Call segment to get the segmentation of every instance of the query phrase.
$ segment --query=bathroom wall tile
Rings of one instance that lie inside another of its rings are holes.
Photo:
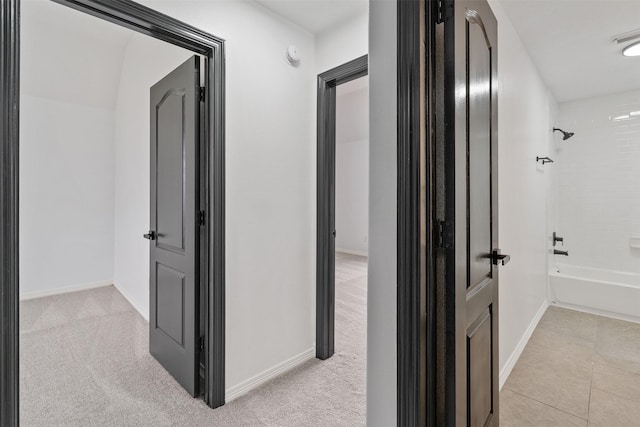
[[[555,257],[555,262],[613,270],[640,273],[640,250],[630,250],[629,241],[631,236],[640,232],[640,170],[637,166],[640,162],[640,116],[629,116],[625,119],[615,119],[635,111],[640,111],[640,90],[622,93],[559,104],[559,127],[576,134],[565,142],[556,137],[555,189],[557,232],[565,238],[564,249],[569,250],[570,257]]]

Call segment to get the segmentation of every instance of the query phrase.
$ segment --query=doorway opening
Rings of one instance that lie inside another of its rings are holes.
[[[368,183],[369,179],[368,154],[368,57],[366,55],[320,74],[318,78],[317,159],[317,212],[316,357],[323,360],[333,357],[345,358],[350,368],[344,372],[354,376],[354,383],[364,390],[366,386],[366,333],[368,230]],[[363,392],[362,407],[366,406]]]
[[[45,11],[31,28],[42,36],[31,39],[21,33],[21,1],[2,2],[2,25],[7,35],[2,44],[3,63],[12,65],[1,73],[4,97],[10,107],[1,158],[8,172],[2,180],[3,210],[1,221],[3,230],[2,338],[0,425],[18,425],[19,414],[19,383],[34,372],[27,369],[20,370],[19,343],[22,337],[18,327],[19,298],[40,297],[83,289],[103,296],[75,302],[75,308],[46,310],[28,320],[29,310],[22,310],[22,326],[34,328],[38,325],[48,327],[57,321],[72,320],[80,314],[89,314],[89,323],[96,319],[90,315],[126,306],[134,312],[133,306],[113,288],[104,289],[114,262],[109,263],[109,251],[116,245],[103,237],[104,231],[115,227],[113,218],[107,218],[115,209],[114,178],[109,162],[113,163],[115,147],[108,147],[115,133],[115,113],[100,104],[111,96],[111,108],[115,105],[113,92],[108,90],[113,81],[75,85],[70,74],[59,68],[57,77],[67,78],[68,86],[57,92],[58,99],[45,99],[55,91],[51,73],[41,80],[24,78],[25,87],[34,92],[24,98],[23,126],[18,123],[21,66],[28,54],[19,61],[20,37],[24,48],[32,42],[39,48],[37,59],[31,59],[35,69],[41,69],[43,62],[53,66],[62,60],[46,61],[46,42],[66,37],[70,48],[66,55],[81,50],[78,67],[108,67],[110,76],[120,77],[122,63],[110,64],[109,54],[92,46],[78,49],[79,34],[54,34],[50,25],[64,25],[64,20]],[[203,215],[207,221],[206,251],[201,263],[211,278],[206,284],[204,293],[206,313],[215,306],[215,315],[206,317],[203,345],[205,364],[203,395],[209,406],[215,407],[224,404],[224,296],[224,270],[210,268],[223,264],[223,257],[224,204],[221,192],[224,187],[224,141],[223,92],[224,82],[223,41],[175,19],[132,2],[124,1],[114,5],[97,1],[75,2],[57,1],[61,4],[101,19],[85,27],[104,27],[104,20],[168,43],[205,57],[204,88],[195,90],[192,97],[198,103],[203,99],[202,117],[198,114],[208,155],[212,157],[210,172],[205,175],[208,200],[219,202]],[[74,273],[85,272],[100,264],[94,271],[103,279],[93,281],[84,276],[52,278],[65,270],[59,261],[72,250],[76,268]],[[38,214],[40,209],[51,227],[37,232],[42,225],[31,219],[19,221],[20,216]],[[88,344],[61,339],[54,339],[48,342],[70,357],[68,344]],[[127,37],[113,37],[115,30],[91,40],[97,42],[126,42]],[[72,241],[64,230],[57,229],[58,236],[51,238],[54,227],[63,225],[77,226]],[[32,176],[18,176],[19,172],[30,172],[21,166],[31,161],[40,162],[38,167],[31,168]],[[90,345],[88,349],[99,361],[108,362],[98,348]],[[17,185],[21,182],[53,186],[55,191],[43,193],[37,185]],[[19,256],[18,249],[42,251],[40,256]],[[83,247],[98,248],[93,257],[76,250]],[[41,246],[57,238],[52,247],[36,248],[34,237],[41,239]],[[45,1],[44,6],[67,12],[71,10]],[[73,216],[73,209],[91,211],[92,215]],[[52,212],[70,200],[74,206],[63,206],[67,213]],[[77,360],[72,357],[64,366],[73,371]],[[94,376],[88,374],[100,388],[109,389],[109,383],[99,383]],[[149,105],[149,84],[141,106]],[[32,193],[18,204],[22,190]],[[85,99],[90,105],[74,105],[74,101]],[[135,234],[141,242],[146,226]],[[149,139],[137,138],[144,146],[148,147]],[[144,304],[144,299],[131,296],[131,300]],[[29,75],[34,70],[23,66],[22,71]],[[23,354],[33,357],[37,347]],[[85,70],[85,77],[91,79],[92,70]],[[22,238],[33,241],[24,245],[19,243]],[[70,111],[76,122],[65,117]],[[21,141],[17,138],[21,126],[23,130]],[[20,266],[24,282],[19,284]],[[38,129],[39,118],[46,122]],[[29,152],[22,156],[17,155],[23,149]],[[23,145],[27,137],[33,144]],[[135,348],[136,355],[143,349]]]
[[[28,2],[22,9],[21,127],[20,208],[20,322],[21,420],[28,424],[91,422],[87,415],[113,420],[117,413],[137,419],[135,405],[123,398],[104,408],[85,396],[99,396],[109,390],[121,395],[134,394],[153,400],[182,393],[172,377],[193,397],[204,394],[205,361],[203,348],[196,345],[206,320],[206,308],[199,305],[206,295],[206,268],[199,272],[201,254],[207,254],[205,229],[196,223],[196,210],[206,211],[206,196],[197,189],[206,186],[199,172],[207,168],[200,134],[200,88],[204,86],[206,62],[192,52],[51,2]],[[38,61],[50,64],[44,76],[39,70]],[[182,274],[182,290],[171,281]]]

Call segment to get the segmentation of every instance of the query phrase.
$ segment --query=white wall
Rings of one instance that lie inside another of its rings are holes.
[[[110,109],[114,108],[124,50],[133,32],[108,22],[50,1],[21,1],[21,67],[20,72],[21,94],[61,101],[66,103]]]
[[[147,320],[149,316],[149,242],[141,237],[149,230],[150,194],[150,110],[149,88],[193,55],[191,52],[146,36],[134,34],[126,49],[117,93],[115,143],[115,200],[112,209],[115,219],[114,284]]]
[[[113,277],[113,208],[114,186],[113,173],[114,161],[113,144],[114,114],[112,110],[24,95],[21,98],[20,130],[20,291],[21,298],[42,295],[55,290],[83,285],[110,282]]]
[[[318,74],[357,58],[368,53],[368,14],[365,13],[346,22],[340,24],[323,32],[316,37],[316,62]]]
[[[501,385],[509,373],[534,327],[547,305],[547,251],[550,245],[547,239],[547,175],[554,164],[543,166],[536,162],[536,156],[554,156],[550,151],[552,123],[550,119],[555,102],[527,53],[519,37],[498,1],[488,1],[498,21],[498,67],[499,89],[498,108],[499,120],[499,244],[503,252],[511,255],[511,262],[500,269],[499,322]]]
[[[315,183],[315,87],[316,77],[314,37],[255,4],[241,1],[207,2],[160,2],[146,1],[146,5],[226,39],[226,315],[226,386],[228,398],[250,386],[271,368],[293,358],[314,358],[315,324],[315,266],[314,251]],[[130,122],[130,134],[140,136],[118,146],[118,158],[126,157],[124,149],[144,163],[129,166],[131,174],[126,182],[129,191],[141,197],[148,197],[148,120],[137,124]],[[300,65],[294,69],[286,62],[284,53],[289,44],[297,45],[301,55]],[[127,265],[132,278],[145,287],[148,264]],[[137,239],[148,225],[139,218],[143,228],[122,232]],[[179,65],[173,60],[163,64],[170,68]],[[139,105],[149,102],[146,94]]]
[[[558,234],[565,238],[563,250],[569,250],[569,257],[556,256],[556,260],[561,263],[620,271],[640,273],[640,249],[631,249],[630,244],[631,237],[640,235],[640,90],[564,103],[559,105],[560,118],[558,127],[576,134],[570,139],[563,142],[559,133],[555,136],[557,179],[556,185]],[[637,112],[632,117],[629,112]]]
[[[21,6],[21,54],[20,169],[20,292],[22,299],[99,283],[111,283],[113,278],[114,122],[114,106],[123,54],[123,46],[128,42],[130,31],[48,1],[25,1]]]
[[[337,86],[336,107],[336,228],[337,233],[335,250],[367,256],[368,248],[369,185],[368,181],[369,171],[369,142],[368,113],[369,109],[368,84],[368,76]]]
[[[397,0],[371,0],[370,5],[369,27],[370,143],[370,204],[367,322],[367,426],[396,426],[397,364],[397,312],[396,308],[397,284],[397,131]]]

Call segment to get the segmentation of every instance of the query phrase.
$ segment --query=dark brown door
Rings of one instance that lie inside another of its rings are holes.
[[[497,22],[485,0],[455,0],[452,13],[445,23],[444,61],[449,73],[445,87],[449,108],[445,108],[446,140],[453,160],[447,174],[447,191],[453,194],[446,214],[454,229],[453,248],[450,255],[447,286],[454,294],[447,309],[455,313],[451,318],[447,328],[455,338],[450,344],[449,355],[454,357],[454,378],[447,383],[450,398],[447,425],[478,427],[498,426],[498,307],[499,265],[509,260],[498,251],[497,158]]]
[[[199,342],[198,243],[198,175],[198,156],[200,104],[199,90],[199,58],[194,56],[153,86],[150,91],[151,105],[151,212],[150,219],[151,231],[145,237],[150,238],[150,321],[149,326],[150,352],[179,383],[193,396],[198,395],[199,358]]]

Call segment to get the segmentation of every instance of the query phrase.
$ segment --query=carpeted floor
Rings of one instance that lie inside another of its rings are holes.
[[[21,302],[21,350],[21,426],[356,426],[365,424],[366,356],[366,258],[338,253],[336,261],[336,354],[326,361],[313,360],[238,399],[212,411],[200,400],[191,398],[148,353],[148,324],[114,287],[109,287]]]

